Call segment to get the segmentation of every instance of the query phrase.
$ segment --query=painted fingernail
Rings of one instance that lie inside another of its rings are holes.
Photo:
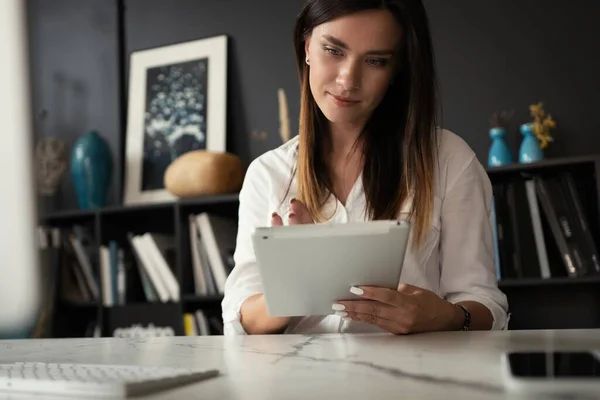
[[[276,217],[277,216],[277,212],[273,212],[272,215],[272,217]]]
[[[341,311],[345,310],[345,306],[342,304],[335,303],[332,305],[332,309],[337,311]]]
[[[295,198],[291,198],[290,201],[291,205],[292,204],[297,200]]]
[[[350,292],[357,295],[362,295],[364,294],[364,290],[360,288],[352,286],[350,289]]]
[[[289,218],[293,218],[297,215],[294,213],[290,213],[289,216]]]
[[[348,315],[348,313],[344,311],[336,311],[335,314],[336,316],[343,317],[347,317]]]

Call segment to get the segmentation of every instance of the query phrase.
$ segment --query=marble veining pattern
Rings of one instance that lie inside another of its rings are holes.
[[[499,361],[502,353],[508,350],[565,349],[600,349],[600,330],[565,330],[552,331],[448,332],[401,336],[381,334],[272,335],[227,337],[173,337],[130,339],[56,339],[0,341],[0,362],[29,361],[181,366],[220,369],[221,375],[217,378],[146,397],[150,399],[365,399],[427,399],[431,398],[458,399],[491,399],[514,398],[504,389]],[[568,398],[589,398],[582,395]]]

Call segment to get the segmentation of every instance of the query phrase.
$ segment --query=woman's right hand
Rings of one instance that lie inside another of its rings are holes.
[[[292,198],[290,202],[290,212],[288,216],[288,221],[289,225],[308,224],[314,223],[307,209],[304,204],[300,201],[294,198]],[[272,213],[271,226],[283,226],[283,220],[281,216],[276,213]]]
[[[247,299],[243,304],[241,308],[241,322],[245,331],[251,334],[264,334],[279,333],[283,332],[291,320],[291,317],[273,317],[268,314],[265,301],[263,294],[257,294]],[[314,223],[308,211],[301,201],[293,198],[290,203],[290,212],[288,216],[288,225],[309,224]],[[278,213],[272,213],[271,226],[282,226],[284,221]]]

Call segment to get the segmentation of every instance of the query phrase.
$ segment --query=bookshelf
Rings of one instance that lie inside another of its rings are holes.
[[[94,324],[99,330],[100,336],[112,336],[115,324],[163,324],[171,326],[177,334],[184,334],[183,315],[200,309],[208,316],[220,319],[222,295],[199,296],[195,294],[191,255],[188,217],[193,214],[206,213],[237,220],[238,204],[238,194],[223,195],[184,199],[172,202],[108,207],[92,210],[63,211],[40,216],[40,225],[51,228],[61,228],[68,229],[75,225],[81,226],[91,233],[96,247],[107,246],[110,241],[116,241],[120,247],[132,252],[131,245],[127,237],[128,233],[141,234],[148,232],[165,234],[174,238],[175,250],[169,266],[177,280],[180,290],[180,302],[148,302],[138,298],[110,306],[105,306],[101,298],[90,302],[69,300],[57,296],[52,331],[53,337],[77,337],[89,335],[90,324]],[[96,267],[100,265],[99,251],[92,253]],[[99,284],[101,280],[100,271],[98,269],[96,276]],[[213,329],[210,334],[216,334],[219,330]]]
[[[540,271],[539,250],[531,241],[534,234],[526,224],[532,224],[531,215],[531,207],[524,192],[515,192],[516,197],[518,193],[525,198],[515,197],[514,209],[518,211],[512,218],[517,221],[517,239],[511,235],[513,231],[509,229],[508,242],[519,242],[517,249],[521,253],[520,262],[524,272],[522,276],[516,276],[515,270],[506,276],[501,271],[498,283],[502,291],[507,295],[511,312],[510,329],[595,328],[600,327],[600,274],[594,273],[570,275],[566,267],[539,197],[537,199],[541,224],[551,276],[542,278],[541,273],[536,276],[536,270]],[[532,179],[536,177],[552,180],[564,173],[569,173],[579,198],[589,230],[589,235],[598,251],[600,247],[600,157],[593,155],[564,158],[555,158],[529,164],[514,164],[498,167],[493,167],[486,170],[494,188],[495,199],[498,188]],[[534,253],[533,263],[525,261]],[[510,270],[514,263],[506,262],[506,267]],[[570,223],[577,218],[571,213]],[[504,218],[511,218],[511,211]]]
[[[181,200],[170,203],[148,204],[129,206],[113,206],[95,210],[64,211],[43,216],[40,223],[54,227],[67,227],[77,224],[88,227],[101,245],[112,239],[125,244],[127,232],[143,233],[147,231],[167,233],[175,237],[175,257],[171,267],[180,287],[180,302],[154,303],[135,301],[118,306],[106,307],[99,301],[89,303],[77,301],[62,300],[58,302],[54,325],[54,337],[84,336],[89,321],[95,321],[101,328],[101,336],[110,336],[110,325],[133,315],[139,316],[140,320],[170,322],[177,325],[177,333],[183,332],[183,314],[200,310],[209,315],[220,317],[222,295],[199,296],[195,294],[188,216],[204,212],[236,219],[239,205],[237,194],[223,195]],[[510,329],[581,328],[600,328],[600,275],[569,277],[560,259],[550,253],[548,257],[553,272],[559,271],[548,278],[532,276],[500,276],[498,282],[500,288],[507,295],[511,311]],[[600,157],[587,156],[581,157],[553,159],[531,164],[517,164],[486,169],[493,186],[505,185],[516,180],[526,180],[535,176],[552,177],[564,172],[570,172],[574,179],[596,248],[600,249],[600,210],[599,206],[600,192]],[[551,231],[544,225],[544,234],[547,247],[555,246]],[[522,251],[536,249],[521,247]],[[518,207],[527,207],[523,201]]]

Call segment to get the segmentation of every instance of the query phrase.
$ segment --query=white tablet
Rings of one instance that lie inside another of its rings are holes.
[[[360,298],[349,291],[352,286],[361,285],[371,285],[396,289],[398,286],[411,225],[405,221],[368,221],[339,224],[318,224],[283,226],[256,229],[253,235],[253,241],[268,311],[271,316],[303,316],[332,314],[332,304],[339,300]]]

